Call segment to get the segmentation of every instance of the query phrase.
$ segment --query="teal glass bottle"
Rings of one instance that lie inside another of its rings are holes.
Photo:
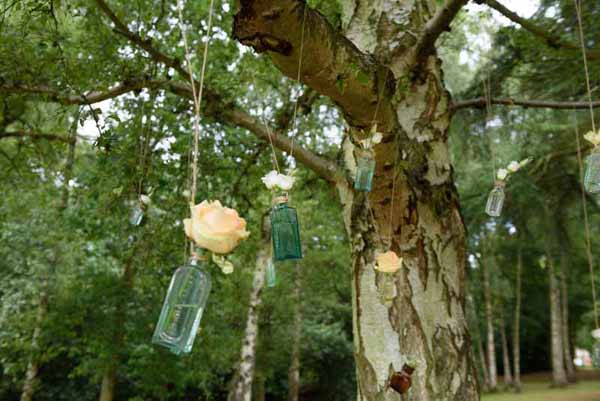
[[[205,269],[205,262],[198,263],[193,257],[188,263],[176,270],[172,278],[153,337],[152,342],[167,348],[176,355],[190,353],[195,339],[211,287],[211,276]]]
[[[142,222],[144,215],[143,209],[142,208],[140,204],[136,203],[135,203],[131,209],[130,211],[129,220],[130,224],[134,226],[139,226]]]
[[[586,162],[586,169],[584,179],[584,186],[587,192],[592,194],[596,194],[600,193],[600,147],[595,147],[591,154],[587,157]]]
[[[354,186],[355,190],[363,192],[370,192],[372,188],[372,183],[375,170],[375,161],[373,152],[368,150],[359,150],[357,153],[357,165],[356,176]]]
[[[280,197],[275,200],[275,204],[271,210],[270,216],[272,232],[273,260],[280,261],[302,259],[302,250],[300,238],[298,219],[296,209],[288,205],[286,197]]]
[[[505,191],[504,193],[505,183],[502,181],[496,181],[494,188],[490,193],[487,201],[486,208],[486,212],[489,216],[494,217],[499,217],[501,214],[505,198]]]
[[[277,279],[275,266],[272,260],[273,259],[269,259],[267,263],[266,269],[265,272],[265,278],[267,287],[272,287],[276,286],[277,282]]]
[[[596,341],[593,346],[592,359],[592,364],[594,368],[600,368],[600,343]]]

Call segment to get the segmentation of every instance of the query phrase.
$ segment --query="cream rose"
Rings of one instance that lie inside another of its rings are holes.
[[[595,132],[593,131],[591,131],[585,134],[584,137],[587,141],[591,142],[592,144],[596,146],[600,145],[600,130],[599,130]]]
[[[375,269],[382,272],[387,273],[394,273],[401,268],[403,259],[398,257],[396,253],[392,251],[389,251],[384,253],[380,254],[376,257],[376,264]]]
[[[191,218],[184,220],[185,234],[199,246],[218,254],[226,254],[231,252],[238,246],[240,242],[248,237],[250,233],[246,229],[246,221],[242,218],[240,218],[236,210],[224,207],[218,200],[212,202],[204,201],[197,205],[191,207]]]

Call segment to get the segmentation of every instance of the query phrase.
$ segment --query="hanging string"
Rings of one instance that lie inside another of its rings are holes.
[[[575,109],[573,110],[577,149],[577,156],[579,168],[581,193],[584,217],[584,225],[586,245],[586,251],[590,276],[595,324],[596,329],[600,328],[600,323],[598,313],[597,301],[595,283],[593,260],[591,248],[591,239],[589,224],[589,219],[587,209],[586,194],[584,184],[584,177],[583,164],[577,117],[577,113]],[[578,0],[574,0],[578,23],[580,44],[583,58],[590,114],[593,132],[595,132],[595,120],[592,95],[585,43],[584,37],[582,17],[581,9]]]
[[[578,23],[581,48],[584,67],[586,82],[589,105],[589,109],[591,118],[592,129],[595,133],[596,130],[594,111],[592,93],[590,81],[590,77],[588,65],[584,34],[582,18],[581,7],[578,0],[574,0]]]
[[[203,58],[201,68],[199,87],[196,87],[191,59],[184,22],[183,13],[183,0],[178,0],[178,11],[180,28],[184,45],[186,62],[191,86],[194,105],[194,133],[192,163],[192,176],[190,192],[190,200],[191,204],[195,204],[197,188],[198,164],[198,153],[200,130],[200,111],[202,100],[205,74],[208,56],[208,51],[211,35],[214,4],[214,0],[210,0],[207,28],[207,38],[203,54]],[[190,239],[190,252],[194,256],[194,243]]]
[[[484,134],[487,134],[489,145],[492,162],[492,180],[495,184],[496,180],[496,158],[494,150],[494,144],[490,133],[488,129],[488,124],[491,119],[492,113],[491,88],[491,81],[488,73],[486,77],[483,81],[484,96],[486,107],[486,114],[485,119]]]
[[[300,52],[299,57],[297,73],[297,77],[296,81],[297,85],[300,85],[302,66],[303,53],[304,49],[305,26],[307,14],[308,5],[304,4],[303,18],[302,22],[301,33]],[[300,100],[300,95],[298,95],[294,107],[293,115],[292,119],[293,123],[293,132],[291,141],[291,145],[290,156],[293,158],[295,139],[297,132],[297,117],[298,107]]]

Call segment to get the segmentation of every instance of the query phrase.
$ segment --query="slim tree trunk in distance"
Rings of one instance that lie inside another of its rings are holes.
[[[501,313],[499,323],[500,321],[500,328],[501,340],[503,359],[503,364],[504,384],[506,389],[510,388],[513,383],[513,379],[511,371],[511,367],[509,353],[509,348],[506,334],[506,330],[504,317]]]
[[[566,386],[568,382],[564,365],[564,353],[562,337],[562,326],[560,292],[556,276],[554,261],[550,255],[548,255],[548,262],[549,292],[550,314],[551,319],[550,326],[551,349],[552,371],[552,387],[562,387]]]
[[[514,374],[514,378],[513,380],[515,391],[520,393],[522,389],[520,373],[520,332],[521,310],[522,295],[521,291],[522,283],[522,267],[523,269],[522,252],[519,247],[518,255],[515,290],[515,309],[514,316],[513,339],[513,352]]]
[[[561,247],[561,255],[560,262],[561,260],[560,282],[561,304],[561,319],[563,343],[565,367],[568,381],[572,383],[576,382],[576,376],[574,363],[571,348],[571,343],[569,325],[569,310],[568,293],[567,274],[569,269],[567,255],[565,248]]]
[[[492,295],[490,279],[490,274],[488,265],[485,262],[481,264],[483,272],[483,279],[486,325],[487,349],[487,356],[489,376],[489,391],[493,392],[497,390],[497,368],[496,361],[495,340],[493,320],[493,312]]]
[[[483,346],[481,335],[479,335],[477,339],[478,355],[479,353],[481,367],[483,376],[483,391],[489,391],[489,378],[488,367]]]
[[[299,397],[300,383],[300,353],[301,331],[302,318],[301,297],[301,272],[300,263],[295,263],[294,288],[293,292],[294,310],[294,320],[292,338],[293,343],[290,363],[288,383],[288,401],[298,401]]]
[[[259,308],[262,301],[262,292],[265,281],[265,268],[269,258],[270,258],[271,236],[270,224],[268,220],[268,214],[264,214],[262,219],[261,240],[261,246],[257,254],[252,289],[250,294],[250,298],[245,333],[242,342],[240,360],[237,371],[234,377],[228,397],[228,401],[251,401],[252,391],[252,386],[255,374],[256,356],[256,350],[259,331],[258,321],[259,315]],[[264,391],[264,378],[262,384]]]

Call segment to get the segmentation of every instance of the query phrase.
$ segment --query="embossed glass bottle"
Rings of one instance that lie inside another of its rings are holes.
[[[388,307],[392,305],[395,298],[396,298],[397,292],[396,287],[395,278],[393,273],[379,273],[383,276],[380,279],[382,280],[380,290],[380,299],[383,304]]]
[[[361,150],[363,149],[357,151],[357,168],[355,181],[354,186],[355,190],[363,192],[370,192],[372,188],[372,183],[375,170],[375,161],[373,152],[369,150]]]
[[[584,184],[586,191],[592,194],[600,193],[600,147],[596,146],[593,150],[591,154],[587,157],[586,162],[586,169],[584,179]]]
[[[178,268],[173,275],[153,337],[152,342],[165,347],[177,355],[191,352],[211,287],[211,278],[205,267],[205,262],[198,263],[193,257],[188,263]]]
[[[489,216],[493,217],[497,217],[501,215],[502,210],[505,198],[505,194],[504,190],[505,186],[505,181],[496,181],[493,189],[490,193],[487,201],[486,208],[486,212]]]
[[[275,266],[271,258],[267,262],[267,264],[265,272],[265,278],[267,287],[274,287],[277,283],[277,279]]]
[[[298,219],[296,209],[288,205],[288,200],[286,196],[281,196],[274,199],[274,205],[271,210],[270,216],[272,231],[273,261],[280,261],[302,259],[302,250],[300,238]]]

